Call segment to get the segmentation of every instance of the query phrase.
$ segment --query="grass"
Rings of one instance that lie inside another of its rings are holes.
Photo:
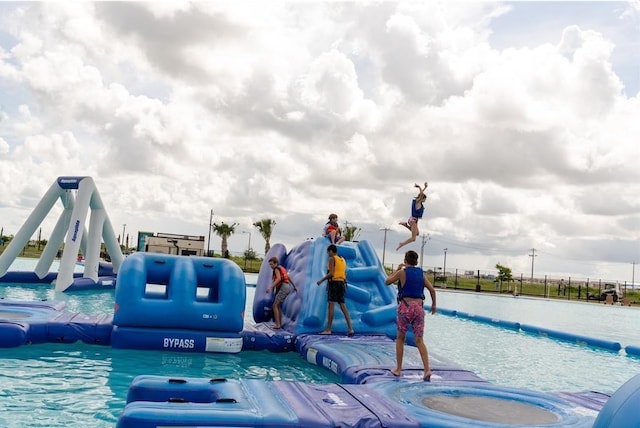
[[[558,285],[554,283],[536,283],[512,281],[508,284],[504,283],[500,284],[491,279],[485,279],[453,277],[447,278],[444,282],[440,277],[437,282],[432,281],[436,287],[496,294],[513,294],[514,290],[518,295],[563,300],[578,300],[596,303],[603,303],[596,299],[588,299],[589,295],[599,296],[602,289],[597,286],[590,286],[582,285],[578,286],[570,285],[566,285],[563,290],[558,288]],[[640,290],[622,290],[626,296],[634,306],[640,304]]]

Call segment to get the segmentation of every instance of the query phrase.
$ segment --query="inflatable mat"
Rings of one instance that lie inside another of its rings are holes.
[[[591,427],[598,412],[574,404],[553,395],[476,383],[454,382],[431,385],[425,382],[390,381],[373,383],[369,385],[309,384],[282,381],[238,380],[193,378],[171,378],[159,376],[137,376],[130,386],[124,411],[118,421],[118,428],[133,427],[183,426],[200,427],[303,427],[307,428],[362,427],[493,427],[498,426],[537,427]]]
[[[394,380],[398,379],[389,371],[396,365],[395,341],[384,335],[360,335],[349,337],[334,335],[329,336],[319,335],[302,335],[297,337],[296,347],[300,353],[309,363],[328,369],[340,377],[340,382],[349,384]],[[432,381],[454,381],[487,382],[471,372],[463,369],[430,353],[430,367],[432,371]],[[423,365],[416,347],[406,346],[404,355],[402,379],[413,380],[422,380],[423,374]]]
[[[69,312],[65,310],[66,306],[65,302],[33,302],[9,300],[0,300],[0,348],[16,347],[20,345],[52,342],[53,343],[72,343],[80,340],[86,343],[109,345],[112,331],[112,315],[104,315],[92,316],[75,312]]]

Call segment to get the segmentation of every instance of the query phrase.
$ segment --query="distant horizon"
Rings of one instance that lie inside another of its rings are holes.
[[[562,279],[568,284],[577,282],[581,284],[588,282],[590,287],[595,283],[616,283],[622,286],[627,286],[631,287],[637,285],[629,281],[607,278],[598,278],[576,275],[553,275],[549,273],[545,273],[539,274],[534,271],[534,282],[546,282],[556,284]],[[498,269],[465,269],[457,267],[451,267],[448,265],[446,269],[447,277],[451,280],[456,274],[460,277],[470,277],[464,273],[471,270],[475,273],[471,276],[475,279],[479,271],[482,279],[493,279],[491,278],[486,278],[486,275],[497,275]],[[425,273],[433,274],[441,274],[443,267],[442,265],[427,266],[423,264],[422,267]],[[513,281],[517,282],[521,278],[526,282],[530,282],[531,277],[530,273],[516,272],[512,272]],[[244,251],[230,251],[230,255],[236,258],[242,258],[244,255]],[[19,256],[15,259],[21,259],[38,260],[40,257]],[[220,250],[210,249],[215,257],[223,257]],[[264,260],[265,255],[256,251],[256,258]],[[394,268],[397,264],[384,263],[386,268]],[[6,244],[0,247],[0,256],[4,251]],[[133,247],[127,247],[135,252],[138,252],[137,248]],[[381,263],[382,260],[381,255],[377,253],[378,258]],[[251,272],[244,272],[247,274],[258,274]],[[321,236],[313,239],[323,239]],[[59,261],[58,256],[54,260]],[[239,267],[243,270],[243,265]],[[182,234],[175,235],[186,236]],[[358,240],[352,242],[358,242]]]

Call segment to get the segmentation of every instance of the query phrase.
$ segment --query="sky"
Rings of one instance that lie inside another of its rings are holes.
[[[176,2],[0,2],[0,226],[6,235],[15,234],[58,176],[92,176],[116,231],[135,237],[141,231],[208,236],[211,211],[214,222],[239,223],[229,241],[230,252],[240,254],[249,246],[264,255],[264,241],[252,223],[267,218],[277,221],[270,241],[291,248],[320,234],[330,212],[338,214],[340,223],[360,227],[358,239],[370,241],[387,265],[401,262],[406,248],[423,255],[422,266],[455,270],[494,271],[498,262],[519,276],[640,282],[640,0],[625,2],[392,2],[240,1]],[[407,219],[416,183],[429,182],[425,214],[419,224],[421,237],[398,252],[395,246],[410,235],[399,223]],[[50,234],[61,210],[60,203],[42,224],[43,238]],[[221,239],[213,233],[207,247],[220,252]]]

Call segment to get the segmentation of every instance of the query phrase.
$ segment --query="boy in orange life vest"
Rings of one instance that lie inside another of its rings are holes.
[[[337,255],[337,249],[336,245],[332,244],[327,247],[327,252],[329,256],[328,267],[328,273],[317,282],[318,286],[327,279],[329,280],[327,288],[328,296],[328,319],[326,329],[319,334],[327,335],[331,334],[332,324],[334,316],[334,303],[338,303],[346,321],[348,329],[347,336],[353,336],[354,332],[352,327],[350,315],[345,305],[346,285],[346,264],[345,259]]]
[[[419,194],[411,201],[411,215],[406,222],[398,223],[411,231],[411,236],[406,240],[398,244],[396,251],[402,247],[416,240],[420,233],[418,227],[418,220],[422,218],[424,211],[424,205],[423,205],[427,198],[425,193],[428,183],[424,182],[424,189],[417,184],[413,186],[419,189]]]
[[[289,278],[288,273],[284,267],[279,265],[278,258],[273,256],[269,260],[269,265],[273,268],[272,279],[272,283],[266,288],[266,294],[270,293],[273,288],[276,294],[272,308],[274,316],[274,329],[278,329],[282,328],[282,312],[280,307],[282,303],[289,294],[292,288],[297,291],[293,281]]]
[[[396,353],[397,367],[390,372],[396,376],[401,376],[405,340],[409,325],[412,326],[415,340],[424,368],[423,381],[430,381],[431,375],[428,356],[428,351],[423,339],[425,311],[423,307],[424,293],[424,288],[428,288],[431,299],[431,313],[436,314],[436,293],[433,286],[424,274],[421,268],[417,266],[418,262],[418,254],[414,251],[410,250],[405,253],[404,264],[400,264],[397,270],[386,278],[385,284],[389,285],[399,280],[398,293],[397,324]]]

